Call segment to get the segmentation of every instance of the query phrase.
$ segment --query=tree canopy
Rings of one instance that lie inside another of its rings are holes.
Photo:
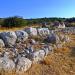
[[[13,16],[15,17],[9,17],[4,19],[3,22],[2,26],[5,27],[18,27],[26,25],[27,21],[23,19],[24,18],[17,16]]]

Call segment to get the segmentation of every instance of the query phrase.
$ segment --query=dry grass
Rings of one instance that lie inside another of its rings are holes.
[[[61,48],[55,49],[55,52],[58,53],[66,53],[70,52],[70,49],[68,47],[65,47]]]
[[[75,40],[73,40],[69,43],[67,43],[64,45],[66,46],[60,49],[55,50],[57,49],[55,49],[54,53],[49,55],[46,57],[45,58],[43,62],[43,63],[47,65],[51,65],[52,67],[58,75],[75,75]],[[74,39],[75,35],[72,35],[72,39],[73,37]]]
[[[0,27],[0,32],[11,31],[21,30],[25,28],[27,28],[30,26],[24,26],[20,27],[14,27],[12,28]],[[38,25],[31,25],[30,27],[38,27]]]
[[[14,31],[23,29],[24,27],[19,28],[21,27],[18,28],[14,27],[15,28],[7,28],[1,27],[0,30],[0,32],[11,31],[13,30]]]
[[[60,75],[75,75],[75,57],[74,59],[70,57],[68,57],[70,56],[65,54],[59,53],[56,53],[52,54],[48,56],[44,59],[44,63],[47,65],[53,66],[52,67],[57,74]]]

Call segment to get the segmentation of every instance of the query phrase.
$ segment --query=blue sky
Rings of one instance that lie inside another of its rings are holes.
[[[18,15],[19,16],[23,16],[25,18],[33,18],[48,17],[75,17],[75,0],[0,0],[0,17],[6,17]]]

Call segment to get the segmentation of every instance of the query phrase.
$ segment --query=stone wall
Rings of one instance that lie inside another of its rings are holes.
[[[65,42],[69,42],[70,40],[68,36],[61,34],[63,35],[59,35],[52,31],[47,28],[38,28],[40,29],[32,28],[28,28],[28,30],[26,29],[17,31],[13,32],[15,31],[1,32],[0,35],[0,47],[5,50],[2,50],[2,52],[0,52],[0,70],[11,70],[16,69],[16,72],[20,72],[18,71],[24,72],[28,70],[31,66],[31,65],[36,63],[40,63],[40,61],[43,61],[44,57],[53,52],[54,46],[52,45],[56,45],[57,48],[61,48],[62,46],[61,42],[62,43]],[[39,41],[39,42],[34,40],[32,37],[32,39],[28,37],[32,36],[36,36],[34,35],[39,36],[41,37],[39,38],[45,37],[41,40],[43,40],[43,43]],[[35,45],[38,45],[36,44],[42,44],[40,49],[36,50],[34,50],[36,49],[32,47]]]

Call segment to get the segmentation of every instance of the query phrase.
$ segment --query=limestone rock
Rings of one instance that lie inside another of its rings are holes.
[[[22,30],[19,30],[15,32],[17,36],[17,41],[27,41],[25,40],[29,37],[28,36],[27,32],[26,32]]]
[[[50,34],[50,32],[48,28],[39,28],[38,30],[38,34],[41,36],[46,36]]]
[[[29,27],[31,28],[25,28],[24,31],[26,31],[29,35],[33,36],[37,36],[37,29],[35,28]]]
[[[60,41],[59,36],[55,34],[50,34],[44,41],[48,42],[49,43],[56,44],[54,43],[59,43]]]
[[[40,50],[35,52],[32,54],[32,59],[34,63],[36,63],[42,61],[45,55],[45,54],[44,50]]]
[[[9,59],[7,55],[9,54],[7,53],[3,56],[5,57],[0,57],[0,70],[3,69],[6,71],[9,70],[9,71],[14,69],[15,67],[15,66],[14,62],[10,59]]]
[[[4,41],[5,45],[6,46],[11,47],[15,44],[17,37],[15,33],[16,32],[11,31],[9,32],[4,32],[0,33],[0,38]]]
[[[24,57],[23,57],[19,58],[19,59],[16,70],[18,72],[24,72],[28,70],[31,66],[32,65],[32,61],[31,61],[28,59]]]

